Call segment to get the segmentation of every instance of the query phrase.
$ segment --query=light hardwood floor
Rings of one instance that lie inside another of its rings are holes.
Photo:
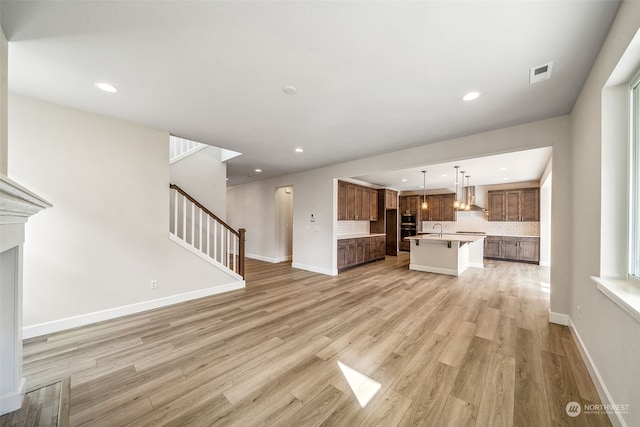
[[[414,425],[485,426],[610,425],[606,415],[567,416],[565,406],[568,402],[599,403],[599,398],[567,328],[547,323],[549,292],[541,283],[548,283],[548,270],[534,265],[487,261],[485,270],[470,269],[458,278],[408,270],[408,255],[404,253],[330,277],[294,269],[286,264],[271,264],[248,260],[246,289],[30,340],[24,346],[24,369],[30,389],[71,376],[70,425],[125,426],[194,425],[333,426]],[[363,409],[337,365],[339,361],[376,381],[382,387]]]

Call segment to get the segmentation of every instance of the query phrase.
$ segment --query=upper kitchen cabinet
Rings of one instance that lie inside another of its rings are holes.
[[[539,211],[539,188],[523,188],[525,189],[495,190],[488,192],[489,208],[489,221],[535,222],[540,220]]]
[[[421,210],[421,214],[420,221],[456,221],[455,212],[453,205],[455,196],[452,192],[451,194],[429,195],[427,199],[428,208],[425,210]]]
[[[375,221],[378,215],[377,208],[378,199],[377,190],[370,188],[342,181],[338,181],[338,220],[352,220]]]
[[[385,209],[397,209],[398,207],[398,192],[394,190],[386,189],[385,190],[385,202],[384,200],[385,205]]]
[[[417,214],[420,201],[420,196],[400,196],[400,212],[404,214],[408,213],[413,214]]]

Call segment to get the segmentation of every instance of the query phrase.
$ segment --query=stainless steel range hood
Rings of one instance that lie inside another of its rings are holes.
[[[479,211],[486,212],[486,209],[476,204],[476,186],[468,186],[462,188],[462,201],[466,204],[468,200],[470,204],[470,211]]]

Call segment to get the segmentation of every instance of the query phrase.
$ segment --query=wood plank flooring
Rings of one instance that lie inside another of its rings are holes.
[[[247,260],[247,288],[27,341],[24,347],[24,369],[29,389],[71,376],[70,425],[123,426],[221,426],[375,426],[494,426],[611,425],[605,415],[581,415],[573,419],[564,412],[567,402],[599,403],[598,396],[567,328],[547,323],[549,292],[540,282],[548,282],[548,270],[534,265],[487,261],[485,269],[470,269],[458,278],[408,270],[408,254],[404,253],[330,277],[291,268],[287,263],[273,264]],[[363,409],[338,366],[339,361],[380,384],[380,389]]]
[[[68,377],[67,379],[27,392],[22,402],[22,406],[19,410],[0,416],[0,427],[29,427],[33,426],[46,427],[68,426],[68,409],[65,405],[68,400],[69,395],[68,390]]]

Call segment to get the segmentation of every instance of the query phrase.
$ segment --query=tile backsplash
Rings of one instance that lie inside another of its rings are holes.
[[[442,224],[444,233],[454,233],[458,231],[470,231],[483,232],[489,235],[515,235],[540,236],[540,222],[514,222],[488,221],[482,211],[469,211],[465,212],[461,211],[457,213],[457,221],[422,221],[422,232],[435,232],[432,227],[437,223]],[[436,230],[439,231],[439,226]]]
[[[341,220],[337,222],[337,235],[364,234],[368,234],[370,230],[370,221],[353,221]]]

